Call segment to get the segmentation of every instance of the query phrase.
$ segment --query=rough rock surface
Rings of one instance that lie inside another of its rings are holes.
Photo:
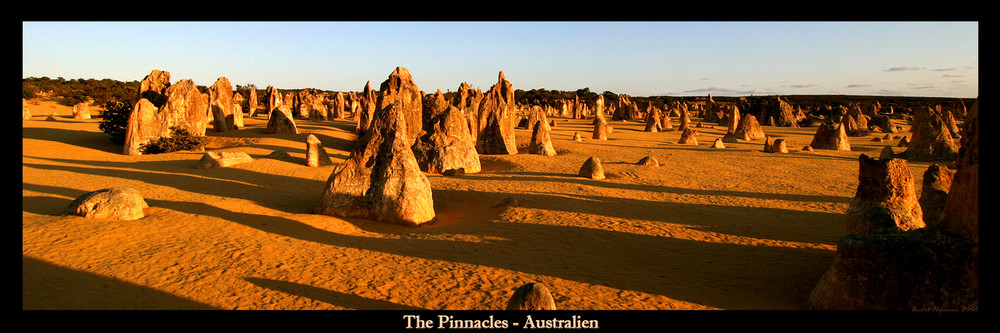
[[[741,117],[739,122],[735,130],[734,134],[737,139],[747,141],[765,138],[766,136],[760,124],[754,115],[748,114]]]
[[[923,174],[922,187],[921,193],[918,201],[921,207],[923,214],[923,219],[928,226],[938,224],[952,184],[952,174],[946,166],[931,164]]]
[[[166,137],[170,134],[166,118],[159,118],[158,110],[149,100],[142,98],[136,104],[130,114],[127,125],[123,152],[124,154],[133,156],[142,154],[142,146],[151,141],[161,137]]]
[[[847,210],[847,232],[851,234],[856,233],[884,233],[914,230],[925,227],[922,210],[920,206],[911,173],[906,160],[896,158],[888,160],[880,160],[871,158],[862,153],[859,157],[859,179],[856,193]]]
[[[381,83],[376,103],[376,112],[394,105],[402,114],[407,123],[406,127],[408,132],[406,134],[411,146],[414,144],[421,134],[423,123],[423,113],[422,94],[409,71],[403,67],[396,67],[386,80]]]
[[[225,77],[220,77],[212,86],[208,88],[209,104],[211,107],[214,120],[214,131],[219,132],[223,132],[237,129],[243,127],[242,112],[237,113],[236,110],[237,103],[233,100],[233,88],[229,80]]]
[[[252,162],[253,160],[246,152],[205,152],[195,168],[201,169],[220,168],[228,167],[239,164]]]
[[[645,156],[636,163],[638,165],[651,166],[655,166],[653,167],[660,166],[658,162],[654,157],[650,156]]]
[[[87,218],[102,218],[120,220],[135,220],[144,217],[144,209],[149,207],[137,189],[126,187],[113,187],[87,193],[78,197],[69,204],[65,211],[66,214],[81,216]]]
[[[593,128],[592,138],[598,140],[607,140],[607,136],[609,132],[609,127],[605,118],[601,117],[595,119],[594,130]]]
[[[979,241],[978,215],[979,211],[978,198],[979,200],[978,153],[978,97],[967,112],[964,132],[961,139],[961,147],[955,164],[956,170],[952,177],[952,185],[942,215],[940,226],[944,232],[969,239],[978,245]]]
[[[461,110],[454,106],[445,105],[446,109],[442,112],[426,118],[428,121],[423,135],[412,148],[415,157],[421,170],[430,173],[444,173],[450,170],[457,170],[461,169],[463,173],[476,173],[481,171],[480,157],[475,148],[475,142],[468,127],[468,123]]]
[[[557,310],[550,292],[546,286],[540,283],[528,283],[517,288],[509,300],[507,304],[506,310]]]
[[[272,110],[264,132],[270,134],[297,134],[298,132],[296,124],[289,109],[283,105],[279,105],[276,109]]]
[[[145,98],[158,107],[162,106],[166,99],[165,92],[167,88],[171,86],[170,77],[170,73],[166,71],[161,71],[157,69],[153,69],[140,83],[138,94],[138,99]]]
[[[600,159],[595,156],[592,156],[586,160],[579,170],[578,175],[582,177],[598,180],[606,178],[605,177],[603,169]]]
[[[912,123],[913,125],[911,129],[912,135],[908,143],[907,150],[900,153],[900,157],[910,160],[921,161],[948,160],[954,160],[957,156],[959,148],[956,144],[948,127],[940,112],[929,107],[925,107],[917,111]]]
[[[306,139],[306,166],[315,167],[329,165],[334,163],[324,148],[320,139],[313,134],[309,134]]]
[[[810,144],[814,149],[844,150],[847,151],[851,150],[844,124],[836,125],[824,122],[818,128]]]
[[[550,134],[551,130],[544,114],[540,114],[538,120],[531,126],[532,134],[529,144],[529,153],[547,156],[554,156],[557,154],[552,144]]]
[[[498,80],[485,94],[479,105],[477,139],[476,147],[479,154],[517,154],[515,135],[515,118],[516,108],[514,98],[514,90],[511,82],[505,79],[504,72],[500,72]]]
[[[686,128],[682,133],[678,142],[678,144],[691,145],[698,145],[697,136],[697,131],[691,128]]]
[[[407,137],[409,123],[406,118],[407,102],[399,101],[376,111],[370,127],[358,141],[347,160],[335,167],[327,181],[319,203],[313,211],[318,214],[368,219],[407,226],[415,226],[432,221],[435,215],[430,183],[420,168],[411,148],[411,139]]]
[[[207,126],[211,119],[209,105],[209,95],[200,92],[194,82],[189,79],[183,79],[172,85],[165,90],[165,102],[159,109],[159,117],[166,120],[166,128],[177,126],[195,136],[205,136]],[[155,102],[151,101],[154,105],[158,105]]]

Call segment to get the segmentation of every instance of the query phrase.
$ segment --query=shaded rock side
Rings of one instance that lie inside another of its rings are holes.
[[[532,130],[532,135],[529,144],[529,153],[547,156],[555,156],[556,152],[552,144],[550,134],[551,130],[548,123],[543,113],[531,128]]]
[[[499,81],[487,91],[479,105],[478,122],[477,151],[481,154],[517,154],[515,134],[516,121],[515,116],[516,107],[514,103],[512,82],[506,80],[504,74],[500,72]]]
[[[824,274],[810,294],[807,302],[812,310],[901,310],[968,311],[978,309],[979,246],[967,239],[945,234],[933,227],[908,232],[881,234],[852,234],[841,238],[837,245],[837,253],[832,265]]]
[[[931,164],[923,174],[921,194],[918,201],[922,210],[925,223],[929,226],[939,224],[944,206],[947,200],[948,193],[952,185],[952,174],[946,166]]]
[[[907,161],[903,159],[880,160],[861,154],[859,158],[859,167],[858,186],[855,195],[846,212],[846,225],[848,234],[863,233],[884,233],[914,230],[925,227],[923,216]]]
[[[312,167],[324,166],[333,164],[332,160],[324,148],[320,139],[313,134],[309,134],[306,139],[306,165]]]
[[[917,112],[912,122],[912,135],[908,143],[907,150],[898,155],[902,158],[918,161],[954,160],[957,156],[959,150],[945,121],[942,117],[940,112],[930,108],[926,107]]]
[[[421,134],[423,122],[423,112],[422,95],[418,87],[414,82],[413,78],[408,69],[401,67],[396,67],[386,80],[381,83],[376,102],[376,110],[381,110],[396,104],[407,123],[407,137],[412,147]]]
[[[464,173],[476,173],[481,171],[481,165],[479,155],[475,147],[475,142],[468,128],[468,123],[462,111],[454,106],[446,105],[447,109],[428,118],[429,127],[425,128],[425,133],[412,148],[415,157],[421,170],[430,173],[443,173],[449,170],[460,170]]]
[[[420,168],[411,149],[411,140],[407,136],[405,109],[409,105],[399,102],[377,111],[369,129],[358,141],[347,160],[337,166],[328,179],[318,205],[313,211],[318,214],[368,219],[407,226],[415,226],[432,221],[435,216],[430,183]]]
[[[165,117],[167,128],[174,126],[179,127],[192,135],[199,136],[205,136],[206,130],[211,119],[209,104],[209,95],[200,92],[194,82],[189,79],[183,79],[172,85],[165,90],[166,101],[159,109],[160,117]]]
[[[113,187],[87,193],[78,197],[70,203],[64,212],[66,214],[81,216],[87,218],[102,218],[120,220],[135,220],[144,217],[144,209],[149,207],[137,189],[126,187]]]
[[[605,175],[603,169],[600,159],[595,156],[592,156],[585,161],[581,167],[578,173],[579,176],[583,177],[597,180],[604,179]]]
[[[298,132],[296,124],[289,109],[283,105],[279,105],[276,109],[272,110],[264,132],[270,134],[297,134]]]
[[[979,159],[978,148],[978,97],[967,112],[964,131],[961,140],[961,147],[955,164],[956,170],[952,177],[952,183],[944,209],[939,227],[945,232],[969,239],[978,244],[979,242],[978,206],[979,192],[978,163]]]
[[[809,145],[815,149],[843,150],[847,151],[851,150],[844,124],[836,125],[824,122],[818,127],[810,144]]]

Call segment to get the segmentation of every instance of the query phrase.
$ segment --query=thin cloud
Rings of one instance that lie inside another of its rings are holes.
[[[940,86],[932,84],[928,85],[925,85],[910,87],[910,89],[935,89],[940,88]]]
[[[816,85],[808,83],[804,83],[806,84],[800,84],[792,85],[789,87],[796,88],[806,88],[815,87]]]
[[[953,68],[944,68],[940,69],[934,69],[931,71],[951,71],[956,69]]]
[[[848,87],[846,88],[859,88],[872,87],[871,85],[867,84],[850,84],[846,86]]]
[[[941,77],[947,77],[949,78],[953,77],[955,78],[960,77],[964,77],[964,75],[958,74],[946,74]]]
[[[886,70],[885,71],[893,72],[900,71],[919,70],[923,68],[912,66],[902,66],[900,67],[893,67]]]

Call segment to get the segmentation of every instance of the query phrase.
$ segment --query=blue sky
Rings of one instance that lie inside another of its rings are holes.
[[[955,97],[978,97],[979,22],[948,21],[888,22],[565,22],[228,22],[31,22],[23,22],[22,77],[140,80],[154,68],[171,72],[171,80],[192,79],[196,84],[208,86],[224,76],[235,85],[273,86],[284,89],[314,88],[337,91],[360,91],[369,80],[375,89],[398,65],[408,69],[423,92],[456,91],[461,81],[486,91],[496,80],[501,70],[516,89],[576,90],[585,87],[596,93],[607,91],[635,96],[681,96],[704,95],[722,96],[826,94]]]

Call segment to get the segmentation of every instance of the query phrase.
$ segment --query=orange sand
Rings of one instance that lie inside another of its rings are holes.
[[[849,139],[854,151],[799,151],[811,141],[815,128],[764,128],[766,134],[787,139],[790,154],[762,153],[762,140],[727,145],[726,149],[709,149],[711,142],[725,133],[722,126],[700,129],[698,146],[678,146],[679,132],[646,133],[641,121],[609,121],[615,131],[603,143],[591,139],[591,121],[557,118],[551,139],[559,155],[551,157],[525,154],[481,156],[484,172],[452,177],[429,174],[438,221],[416,228],[310,214],[334,166],[305,166],[305,138],[310,133],[319,137],[336,163],[346,159],[353,142],[353,121],[298,121],[300,135],[264,135],[265,118],[245,119],[245,130],[210,135],[209,150],[247,152],[255,161],[223,169],[196,170],[202,152],[178,152],[159,155],[127,156],[98,129],[99,119],[72,120],[71,108],[43,101],[29,106],[34,118],[23,122],[23,309],[501,309],[518,285],[539,281],[549,287],[560,310],[654,309],[807,310],[807,296],[834,258],[837,240],[845,234],[844,214],[857,186],[857,156],[862,153],[877,156],[882,147],[899,141],[871,142],[879,134]],[[60,214],[73,199],[87,192],[114,186],[136,187],[150,205],[145,218],[134,221],[98,220]],[[575,176],[581,164],[592,155],[602,159],[608,179],[592,180]],[[918,190],[927,162],[909,162]],[[492,205],[509,195],[520,201],[518,207],[496,208]],[[274,150],[287,150],[296,161],[263,158]],[[647,154],[660,161],[660,168],[633,165]],[[518,128],[517,140],[523,148],[531,133]],[[584,142],[571,141],[574,132],[581,132]],[[54,111],[59,121],[43,120]]]

